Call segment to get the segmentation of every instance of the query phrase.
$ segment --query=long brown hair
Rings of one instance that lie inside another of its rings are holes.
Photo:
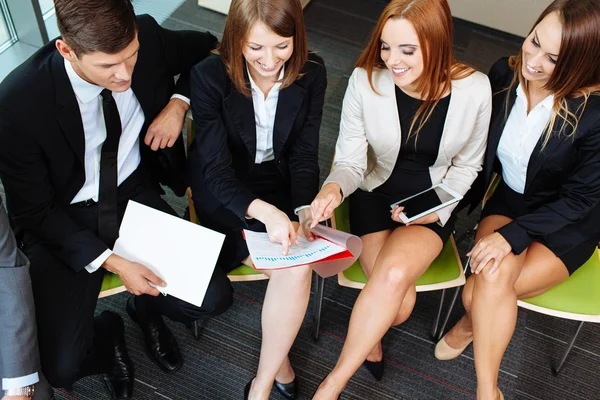
[[[600,89],[600,10],[600,0],[554,0],[542,13],[529,33],[528,37],[543,19],[552,12],[557,12],[562,25],[562,35],[559,53],[554,71],[544,88],[554,94],[553,112],[544,134],[543,149],[554,132],[561,133],[568,124],[573,128],[570,136],[574,135],[578,125],[580,117],[585,109],[589,96]],[[507,99],[513,89],[519,82],[523,88],[528,88],[528,83],[522,74],[523,60],[523,50],[518,55],[510,58],[509,63],[515,74],[507,93]],[[568,109],[567,98],[583,98],[581,105],[574,111]]]
[[[246,96],[250,96],[251,94],[244,72],[246,68],[243,50],[250,30],[256,22],[262,22],[276,34],[282,37],[294,37],[294,49],[291,57],[286,63],[281,89],[287,87],[300,77],[300,73],[308,58],[308,47],[302,9],[300,0],[232,0],[225,25],[222,39],[217,49],[237,90]]]
[[[414,116],[408,136],[418,133],[430,117],[435,107],[446,92],[451,89],[451,80],[465,78],[476,71],[471,67],[456,61],[453,55],[452,46],[452,18],[450,9],[446,0],[392,0],[384,10],[379,19],[369,43],[357,62],[356,67],[364,68],[367,72],[370,85],[373,91],[377,93],[373,83],[373,72],[376,68],[381,69],[387,69],[381,57],[381,46],[380,39],[385,24],[391,19],[404,19],[411,22],[417,34],[421,47],[424,68],[417,85],[416,91],[421,93],[423,103]],[[418,121],[417,130],[412,131]]]

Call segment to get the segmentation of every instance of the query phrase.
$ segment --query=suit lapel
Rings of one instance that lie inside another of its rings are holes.
[[[256,153],[256,126],[253,103],[252,98],[245,97],[243,94],[232,88],[231,92],[225,99],[225,106],[233,122],[249,152],[252,156],[254,160]]]
[[[507,118],[515,103],[516,99],[516,87],[514,87],[509,94],[508,105],[506,102],[506,92],[501,92],[494,95],[494,106],[493,119],[490,125],[490,130],[488,136],[488,141],[486,159],[490,161],[486,166],[486,178],[490,180],[493,171],[496,154],[502,133],[507,122]]]
[[[306,90],[295,83],[280,91],[279,95],[274,124],[273,141],[274,153],[277,160],[282,152],[291,132],[294,123],[306,96]]]
[[[137,69],[135,69],[133,74],[132,81],[132,90],[141,107],[144,114],[145,120],[145,125],[153,122],[149,120],[149,116],[152,115],[151,110],[152,109],[151,104],[153,98],[152,89],[151,90],[152,85],[144,84],[144,80],[138,72],[140,67],[136,66]]]
[[[52,69],[54,77],[56,90],[55,94],[56,108],[56,118],[67,140],[70,144],[80,162],[84,164],[85,142],[85,138],[80,110],[71,84],[64,66],[64,58],[57,52],[53,53],[52,65]]]

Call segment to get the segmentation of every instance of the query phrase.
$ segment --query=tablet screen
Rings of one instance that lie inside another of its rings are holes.
[[[404,208],[403,212],[409,219],[415,216],[425,212],[444,203],[451,201],[456,198],[439,186],[430,189],[414,197],[402,201],[397,205],[405,207]]]

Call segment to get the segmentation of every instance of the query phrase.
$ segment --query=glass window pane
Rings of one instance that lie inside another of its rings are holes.
[[[54,8],[54,0],[39,0],[39,2],[42,14],[45,14]]]
[[[4,44],[10,40],[10,36],[5,18],[1,8],[0,9],[0,49]]]

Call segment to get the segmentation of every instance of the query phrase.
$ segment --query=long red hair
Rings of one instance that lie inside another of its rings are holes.
[[[453,30],[452,17],[449,5],[446,0],[392,0],[384,10],[379,19],[369,43],[357,62],[356,67],[364,68],[367,72],[370,85],[373,91],[378,93],[373,84],[372,76],[375,69],[387,69],[381,57],[381,46],[380,39],[385,24],[391,19],[405,19],[412,23],[419,40],[423,58],[423,71],[417,83],[416,91],[420,93],[423,101],[413,120],[409,136],[413,133],[413,129],[416,123],[418,128],[414,131],[416,135],[427,121],[439,101],[451,88],[451,81],[464,78],[475,72],[473,68],[465,64],[457,62],[453,55],[452,46]]]

